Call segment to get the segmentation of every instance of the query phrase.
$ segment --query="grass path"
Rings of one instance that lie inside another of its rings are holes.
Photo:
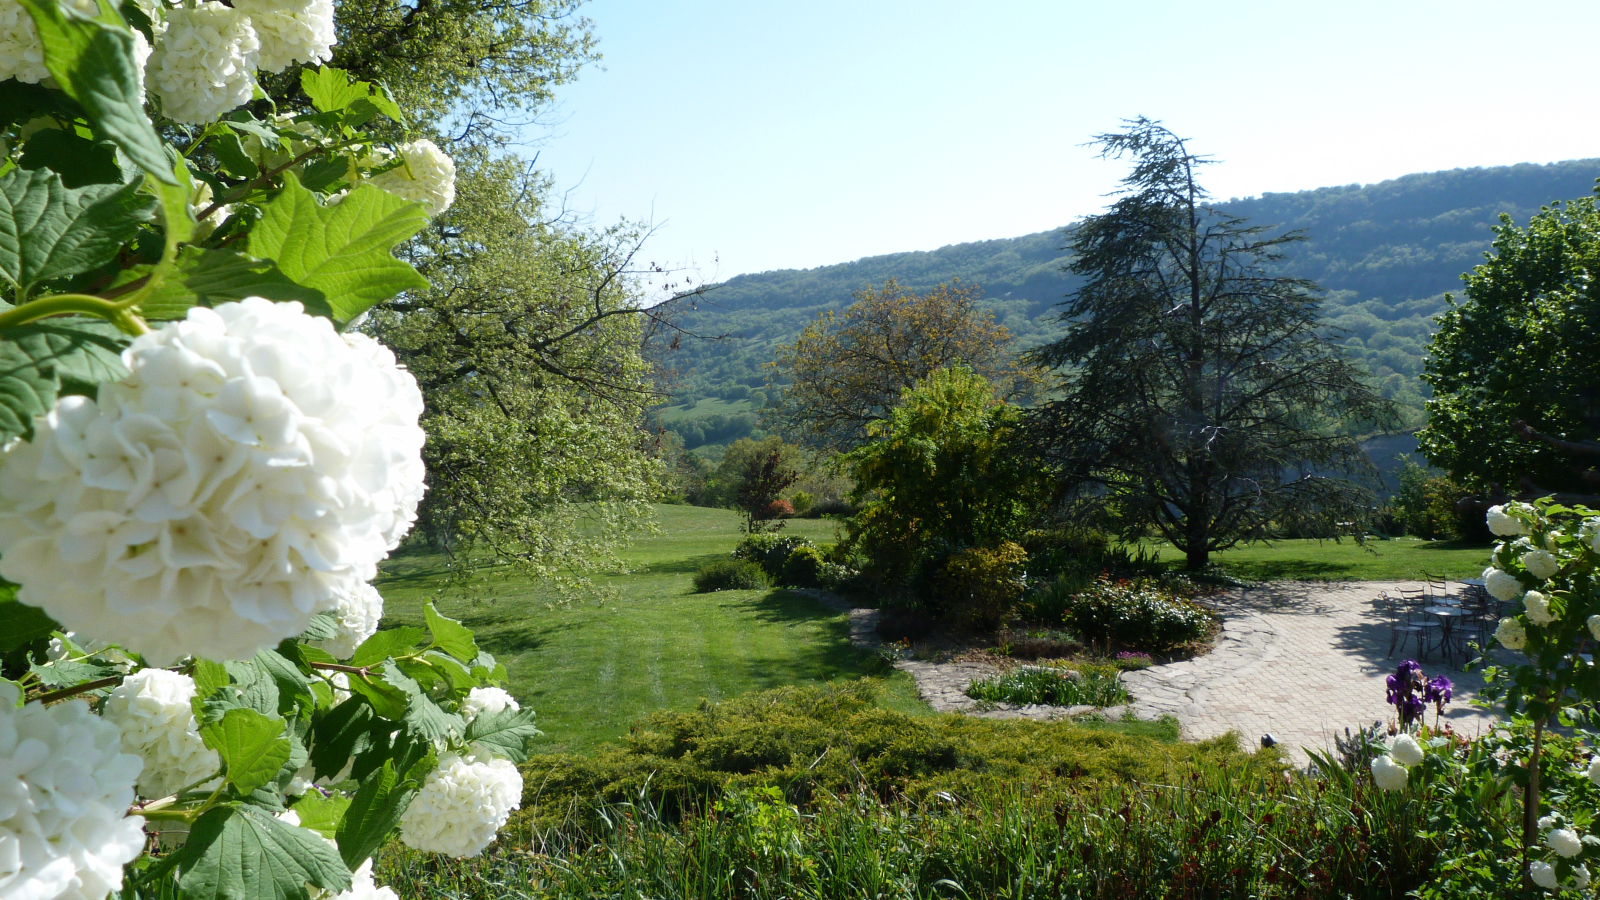
[[[693,708],[702,698],[716,700],[753,690],[889,673],[878,659],[849,645],[847,617],[806,597],[783,590],[691,594],[690,576],[705,562],[730,552],[739,540],[738,516],[730,511],[681,506],[660,507],[661,534],[642,539],[623,555],[634,572],[597,579],[615,592],[613,600],[584,600],[565,607],[553,604],[554,594],[531,580],[502,569],[481,570],[466,586],[445,586],[441,558],[427,555],[402,556],[386,564],[377,585],[386,598],[385,624],[421,624],[421,605],[433,598],[444,614],[461,619],[478,633],[479,643],[507,665],[512,693],[540,713],[542,751],[582,751],[625,734],[629,724],[652,710]],[[906,711],[923,709],[908,676],[893,673],[887,704]],[[832,521],[792,519],[787,531],[830,543],[835,535]]]

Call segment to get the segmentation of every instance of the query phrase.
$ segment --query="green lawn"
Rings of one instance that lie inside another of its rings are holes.
[[[782,590],[691,594],[690,577],[704,562],[730,552],[739,539],[737,513],[685,506],[659,507],[661,534],[641,540],[623,555],[633,573],[596,579],[615,592],[613,599],[556,606],[552,592],[504,568],[479,571],[468,585],[443,587],[440,557],[407,555],[387,562],[377,585],[386,598],[386,624],[421,624],[421,604],[435,598],[442,613],[460,619],[477,631],[479,643],[508,665],[511,692],[540,714],[544,751],[581,751],[622,736],[631,722],[655,710],[692,708],[703,698],[716,700],[752,690],[888,673],[875,655],[855,649],[848,642],[846,617],[803,596]],[[908,676],[894,672],[885,703],[906,711],[923,710]],[[836,526],[832,520],[791,520],[785,532],[832,543]]]
[[[749,400],[728,401],[715,397],[701,399],[694,406],[677,405],[658,408],[657,413],[661,422],[666,423],[696,418],[708,417],[715,414],[730,415],[741,413],[754,412],[754,407]]]
[[[1364,547],[1348,539],[1342,541],[1288,540],[1243,546],[1212,555],[1212,560],[1240,577],[1252,580],[1402,580],[1422,578],[1424,572],[1452,579],[1478,576],[1489,563],[1489,547],[1449,541],[1431,541],[1407,537],[1388,540],[1369,540]],[[1161,559],[1181,568],[1186,556],[1164,541],[1147,543],[1151,550],[1160,551]]]

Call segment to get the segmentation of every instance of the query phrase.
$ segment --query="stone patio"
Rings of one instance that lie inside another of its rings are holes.
[[[1334,734],[1389,719],[1393,711],[1385,704],[1385,679],[1402,659],[1416,654],[1411,647],[1388,656],[1389,630],[1374,601],[1382,591],[1421,585],[1401,582],[1275,583],[1230,592],[1212,599],[1224,616],[1223,630],[1212,652],[1202,657],[1125,674],[1123,679],[1134,699],[1132,710],[1140,718],[1176,717],[1186,739],[1204,739],[1237,730],[1249,747],[1270,732],[1296,764],[1308,762],[1303,749],[1331,748]],[[936,663],[904,659],[896,666],[916,678],[921,697],[937,710],[1001,718],[1059,719],[1089,711],[1079,707],[1005,706],[980,712],[964,692],[971,680],[994,673],[992,668],[976,663]],[[1436,656],[1423,664],[1428,675],[1446,674],[1455,685],[1455,698],[1441,719],[1470,737],[1492,723],[1492,717],[1467,703],[1484,684],[1480,675],[1448,667]],[[851,610],[851,639],[862,646],[877,646],[876,610]],[[1122,713],[1122,707],[1103,711],[1112,718]]]

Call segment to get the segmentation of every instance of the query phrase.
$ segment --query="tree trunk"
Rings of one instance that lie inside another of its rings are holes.
[[[1542,717],[1535,724],[1533,749],[1529,763],[1529,776],[1528,785],[1524,793],[1523,844],[1523,864],[1522,880],[1525,889],[1532,889],[1530,866],[1533,848],[1537,842],[1540,805],[1540,761],[1544,720]]]

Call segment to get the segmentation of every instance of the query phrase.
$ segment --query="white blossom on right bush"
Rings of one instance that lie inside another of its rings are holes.
[[[433,217],[440,215],[452,205],[455,197],[455,181],[456,173],[454,161],[430,140],[423,139],[402,144],[398,148],[398,155],[405,161],[399,167],[377,174],[370,179],[370,183],[388,192],[406,199],[423,203]]]
[[[1409,772],[1407,768],[1399,763],[1391,756],[1386,754],[1372,759],[1371,770],[1375,781],[1379,788],[1385,791],[1398,791],[1404,789],[1407,783]]]
[[[337,597],[337,608],[333,611],[337,621],[338,634],[334,638],[309,642],[339,659],[348,659],[362,643],[376,633],[383,613],[383,598],[371,584],[363,583],[352,588],[339,590]]]
[[[1489,508],[1486,515],[1486,522],[1491,532],[1495,535],[1505,537],[1511,537],[1526,534],[1528,530],[1527,526],[1519,519],[1507,513],[1505,505],[1497,505]]]
[[[1583,849],[1582,841],[1574,830],[1566,828],[1557,828],[1551,830],[1546,837],[1546,844],[1558,855],[1565,858],[1570,858],[1579,855]]]
[[[144,767],[138,783],[139,793],[148,798],[161,798],[217,772],[220,765],[218,754],[204,745],[191,707],[197,688],[189,676],[163,669],[147,668],[126,677],[113,691],[105,703],[103,715],[120,730],[123,749],[144,759]]]
[[[1524,609],[1529,621],[1536,625],[1547,626],[1556,620],[1549,607],[1550,598],[1547,594],[1537,591],[1528,591],[1523,598]]]
[[[475,857],[493,841],[497,832],[520,803],[522,779],[515,766],[506,759],[469,758],[448,752],[440,758],[437,768],[431,773],[400,819],[400,835],[403,842],[414,849],[460,857]]]
[[[1521,650],[1525,648],[1527,639],[1525,628],[1514,618],[1502,618],[1497,626],[1494,636],[1500,644],[1511,650]]]
[[[125,813],[135,798],[134,786],[142,765],[138,757],[123,752],[117,728],[91,712],[84,700],[72,700],[47,707],[35,702],[18,708],[20,693],[14,684],[0,680],[0,900],[102,900],[123,884],[123,866],[137,858],[145,846],[141,820]]]
[[[1528,572],[1536,578],[1543,580],[1549,579],[1559,571],[1561,563],[1558,557],[1546,550],[1532,550],[1522,555],[1521,560]]]
[[[1424,751],[1410,734],[1400,734],[1393,739],[1390,746],[1390,754],[1396,761],[1405,766],[1415,765],[1423,761]]]
[[[247,13],[218,2],[204,0],[195,7],[165,10],[165,27],[156,42],[146,72],[149,90],[161,100],[163,115],[179,123],[204,125],[249,101],[253,94],[260,43]]]
[[[331,60],[331,49],[337,42],[333,0],[233,0],[233,6],[248,15],[259,42],[258,65],[262,71],[277,73],[296,63],[319,64]]]
[[[1490,567],[1482,573],[1486,591],[1497,600],[1508,602],[1518,599],[1523,593],[1524,589],[1520,581],[1513,575],[1495,567]]]
[[[466,722],[470,723],[483,713],[498,713],[507,709],[520,710],[520,705],[512,695],[503,688],[491,687],[473,687],[462,703],[460,712]]]
[[[123,381],[102,384],[97,399],[69,396],[36,422],[34,440],[13,442],[0,456],[0,575],[21,586],[18,597],[87,638],[113,641],[159,665],[192,654],[215,660],[241,659],[303,632],[314,615],[338,608],[340,596],[373,579],[377,566],[411,526],[423,491],[421,391],[385,348],[365,336],[341,336],[327,319],[307,315],[298,304],[251,299],[189,310],[187,318],[135,339],[122,356],[131,373]]]
[[[1529,878],[1538,886],[1551,890],[1558,889],[1559,885],[1554,867],[1546,861],[1535,861],[1529,864]]]

